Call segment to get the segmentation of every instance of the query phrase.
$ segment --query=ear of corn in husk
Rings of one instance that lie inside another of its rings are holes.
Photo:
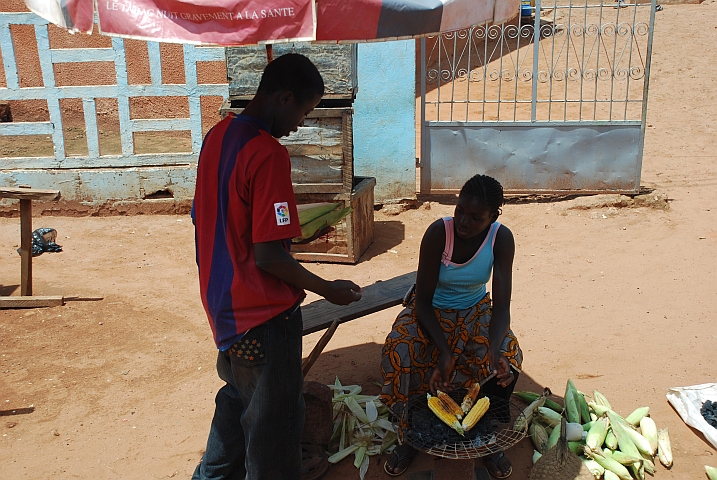
[[[559,438],[560,440],[561,428],[556,426],[551,432],[550,434],[549,434],[547,446],[549,450],[550,449],[557,445]]]
[[[611,456],[620,463],[626,466],[629,466],[635,463],[642,461],[642,457],[636,457],[626,454],[619,450],[612,451]]]
[[[538,422],[544,425],[544,426],[553,428],[560,424],[562,417],[560,414],[544,406],[539,406],[534,413],[534,421]]]
[[[594,402],[599,405],[606,407],[609,409],[613,409],[610,403],[605,396],[598,391],[594,389],[593,396]]]
[[[631,428],[626,428],[624,429],[638,450],[640,452],[646,455],[654,456],[655,451],[653,451],[649,442],[645,437],[635,430]]]
[[[465,433],[462,426],[454,414],[450,413],[442,400],[437,396],[432,396],[427,393],[427,401],[429,408],[439,419],[462,435]]]
[[[461,409],[464,415],[465,414],[469,413],[475,402],[479,393],[480,389],[480,384],[476,381],[468,390],[461,404]]]
[[[580,414],[581,422],[586,423],[591,421],[590,411],[587,402],[583,393],[575,390],[576,401]]]
[[[717,468],[705,465],[705,470],[709,480],[717,480]]]
[[[444,402],[446,407],[450,413],[454,414],[459,420],[463,417],[463,412],[461,408],[449,395],[444,392],[437,390],[437,396]]]
[[[594,402],[588,402],[589,407],[598,417],[602,416],[612,409],[609,408],[609,407],[598,404],[593,401]]]
[[[594,422],[587,435],[585,441],[586,445],[593,450],[595,450],[601,447],[605,441],[608,431],[608,422],[607,418],[600,418]]]
[[[522,413],[515,421],[513,428],[514,430],[523,432],[527,429],[528,425],[532,422],[534,413],[538,407],[545,404],[545,395],[542,395],[537,398],[524,409]]]
[[[545,406],[561,414],[564,409],[563,406],[552,400],[547,397],[553,393],[546,387],[543,392],[542,396],[546,397],[545,400],[544,405]],[[514,391],[513,394],[529,405],[542,395],[535,392],[525,391]]]
[[[603,467],[594,460],[586,457],[581,457],[581,459],[588,468],[595,478],[598,479],[602,478],[605,471],[604,467]]]
[[[604,480],[620,480],[620,476],[619,478],[618,475],[609,470],[605,470],[603,477]]]
[[[653,457],[649,457],[643,454],[642,457],[643,466],[645,471],[646,472],[651,475],[654,475],[655,471],[655,465],[653,459]]]
[[[536,450],[542,454],[548,449],[547,445],[548,441],[548,434],[543,426],[534,422],[530,424],[529,430],[529,434],[534,445]]]
[[[643,436],[647,439],[650,445],[653,452],[653,457],[657,449],[657,428],[655,422],[651,418],[646,416],[640,420],[640,431]]]
[[[462,425],[463,431],[468,431],[474,427],[487,411],[490,405],[490,401],[486,396],[477,401],[463,420]]]
[[[636,447],[618,418],[618,415],[611,411],[610,410],[607,414],[610,421],[611,428],[615,435],[621,451],[628,455],[639,458],[640,456],[639,450]]]
[[[566,385],[565,393],[564,397],[565,407],[565,414],[568,422],[576,423],[580,423],[580,414],[579,409],[577,403],[577,395],[576,397],[577,390],[574,385],[572,380],[568,379]]]
[[[614,433],[611,428],[610,428],[607,433],[604,443],[607,447],[613,450],[617,449],[618,447],[618,442],[616,437]]]
[[[672,466],[673,462],[671,447],[668,430],[667,428],[658,430],[658,457],[663,466],[669,468]]]
[[[649,407],[640,407],[636,409],[624,419],[633,426],[638,426],[642,418],[648,415],[649,411]]]
[[[627,468],[611,457],[607,457],[600,452],[591,450],[586,447],[584,452],[587,457],[593,459],[605,469],[606,473],[609,471],[616,475],[621,480],[633,480]]]

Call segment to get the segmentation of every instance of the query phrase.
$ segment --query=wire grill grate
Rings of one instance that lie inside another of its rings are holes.
[[[470,459],[484,456],[502,451],[516,444],[526,436],[527,430],[516,430],[514,427],[516,419],[524,417],[521,409],[507,400],[487,395],[490,401],[490,408],[473,428],[462,436],[440,420],[429,409],[425,396],[417,395],[409,400],[404,411],[406,429],[402,430],[400,425],[396,426],[404,441],[415,448],[431,455],[452,459]],[[457,389],[449,394],[459,405],[466,393],[466,389]]]

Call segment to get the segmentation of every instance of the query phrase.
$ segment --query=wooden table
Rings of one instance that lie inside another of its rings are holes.
[[[32,299],[23,299],[23,297],[32,297],[32,200],[55,200],[59,198],[60,194],[59,190],[34,189],[27,187],[14,188],[12,187],[0,187],[0,198],[20,199],[21,247],[21,297],[0,297],[6,305],[8,300],[14,303],[24,302],[24,304],[19,306],[47,306],[47,301],[42,305],[34,305]],[[38,302],[42,303],[43,299],[51,297],[35,298],[34,303]],[[62,297],[59,297],[61,302]]]

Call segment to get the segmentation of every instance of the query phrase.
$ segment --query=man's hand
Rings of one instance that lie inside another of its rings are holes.
[[[492,372],[497,374],[497,384],[502,387],[507,387],[514,379],[513,373],[509,362],[501,352],[497,352],[489,351],[489,359]]]
[[[328,282],[328,289],[323,295],[325,299],[334,304],[341,305],[347,305],[361,299],[361,288],[353,282],[346,280],[335,280]]]

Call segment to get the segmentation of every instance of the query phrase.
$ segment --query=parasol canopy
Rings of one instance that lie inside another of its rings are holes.
[[[249,45],[304,41],[324,43],[375,41],[413,38],[462,29],[486,23],[501,23],[518,15],[521,0],[25,0],[27,7],[40,16],[57,25],[76,32],[91,33],[96,13],[100,34],[145,40],[168,42],[218,45]]]

